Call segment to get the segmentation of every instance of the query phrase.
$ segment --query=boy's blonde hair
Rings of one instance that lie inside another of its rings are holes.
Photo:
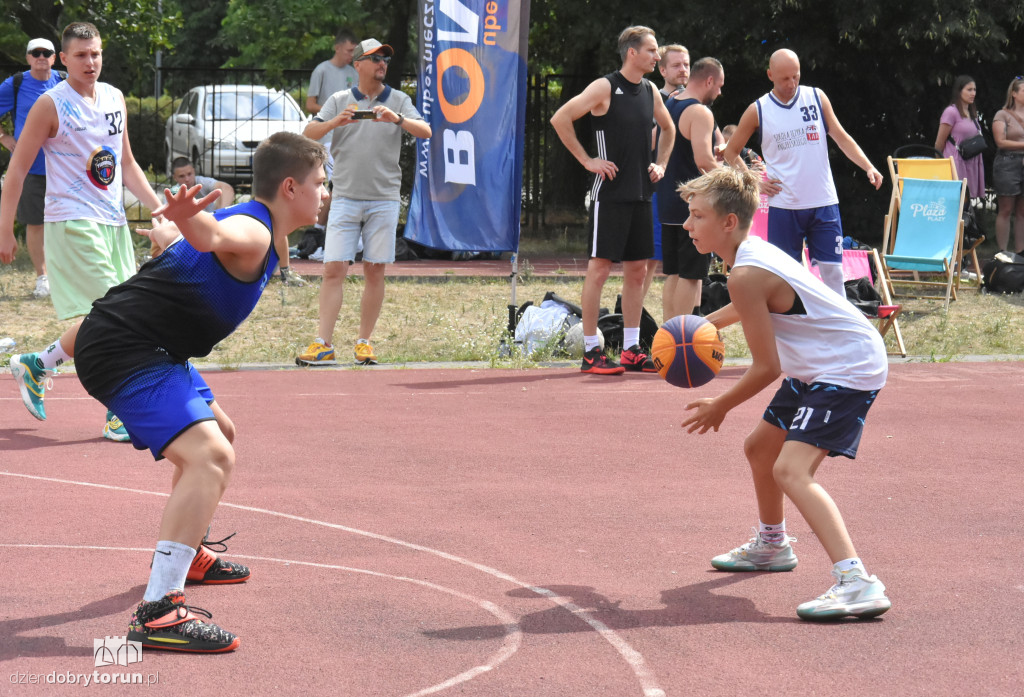
[[[276,198],[278,188],[285,179],[290,177],[301,183],[317,168],[322,168],[328,156],[323,145],[302,135],[289,132],[278,132],[263,141],[258,147],[253,157],[253,195],[269,201]]]
[[[731,213],[736,215],[742,229],[749,229],[754,214],[760,204],[760,194],[758,186],[759,177],[750,171],[735,169],[728,167],[719,167],[689,182],[680,185],[677,190],[687,203],[696,195],[703,196],[719,215],[723,216]]]

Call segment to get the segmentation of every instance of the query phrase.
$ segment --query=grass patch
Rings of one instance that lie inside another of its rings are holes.
[[[482,361],[497,367],[528,367],[554,357],[547,351],[528,358],[501,355],[498,346],[506,334],[510,286],[508,278],[486,279],[444,277],[425,282],[391,277],[373,341],[377,354],[387,363],[446,361]],[[905,299],[901,323],[909,354],[928,360],[945,361],[968,355],[1024,355],[1024,299],[1020,296],[991,296],[965,288],[946,314],[938,301]],[[207,360],[228,369],[245,363],[289,363],[315,337],[317,327],[319,278],[306,287],[294,289],[272,281],[252,316],[233,335],[217,346]],[[55,339],[70,323],[57,320],[51,302],[31,299],[35,276],[23,248],[14,265],[0,267],[0,337],[13,337],[20,351],[39,350]],[[358,309],[363,290],[363,278],[353,275],[346,280],[344,303],[335,334],[340,360],[345,361],[358,332]],[[518,283],[517,304],[530,300],[539,303],[546,291],[554,289],[565,298],[579,301],[583,281],[562,276],[552,280],[535,276],[527,263]],[[750,357],[740,327],[729,328],[723,332],[728,358]],[[656,319],[661,319],[661,279],[656,279],[645,305]],[[601,305],[612,308],[621,284],[613,277],[605,287]]]

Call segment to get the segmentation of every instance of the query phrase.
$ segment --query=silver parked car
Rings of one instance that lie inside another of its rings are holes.
[[[257,85],[208,85],[191,88],[165,125],[166,171],[170,177],[172,161],[178,157],[189,157],[198,174],[234,183],[249,182],[252,177],[252,155],[259,143],[271,134],[281,131],[302,132],[308,120],[290,94],[278,90]]]

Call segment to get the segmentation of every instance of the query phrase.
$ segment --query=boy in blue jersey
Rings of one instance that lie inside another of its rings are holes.
[[[237,636],[195,616],[208,613],[186,605],[183,589],[187,579],[205,583],[235,583],[249,578],[248,568],[215,557],[204,536],[234,467],[234,426],[188,359],[206,355],[252,312],[277,262],[273,239],[314,223],[326,197],[324,163],[327,155],[322,145],[298,134],[280,132],[263,141],[254,155],[254,200],[209,213],[202,212],[221,192],[194,199],[199,187],[164,193],[168,202],[153,213],[165,219],[147,232],[157,254],[132,277],[95,302],[90,313],[60,339],[73,352],[80,381],[91,395],[119,414],[136,449],[149,449],[157,459],[166,458],[174,465],[171,494],[165,506],[147,590],[132,618],[128,638],[151,648],[207,653],[233,650],[240,644]]]
[[[707,317],[718,329],[741,321],[753,362],[742,378],[717,397],[696,400],[685,407],[695,412],[681,424],[692,433],[718,429],[728,411],[772,385],[783,372],[787,376],[743,447],[752,471],[761,525],[753,541],[711,559],[712,567],[726,571],[789,571],[798,564],[785,529],[784,496],[795,504],[833,562],[834,585],[826,593],[797,607],[797,616],[812,620],[878,616],[891,607],[881,580],[868,575],[854,547],[838,508],[814,477],[826,455],[855,458],[867,413],[887,377],[887,356],[881,336],[846,299],[833,292],[779,248],[747,233],[760,200],[757,175],[721,167],[679,187],[689,205],[689,217],[684,225],[699,253],[717,253],[732,270],[728,282],[732,303]]]

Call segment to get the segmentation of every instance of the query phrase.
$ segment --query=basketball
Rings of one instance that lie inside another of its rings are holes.
[[[715,326],[704,318],[693,315],[682,315],[670,319],[658,330],[652,343],[652,359],[660,375],[669,383],[678,387],[690,388],[704,385],[717,375],[724,361],[724,345]]]

